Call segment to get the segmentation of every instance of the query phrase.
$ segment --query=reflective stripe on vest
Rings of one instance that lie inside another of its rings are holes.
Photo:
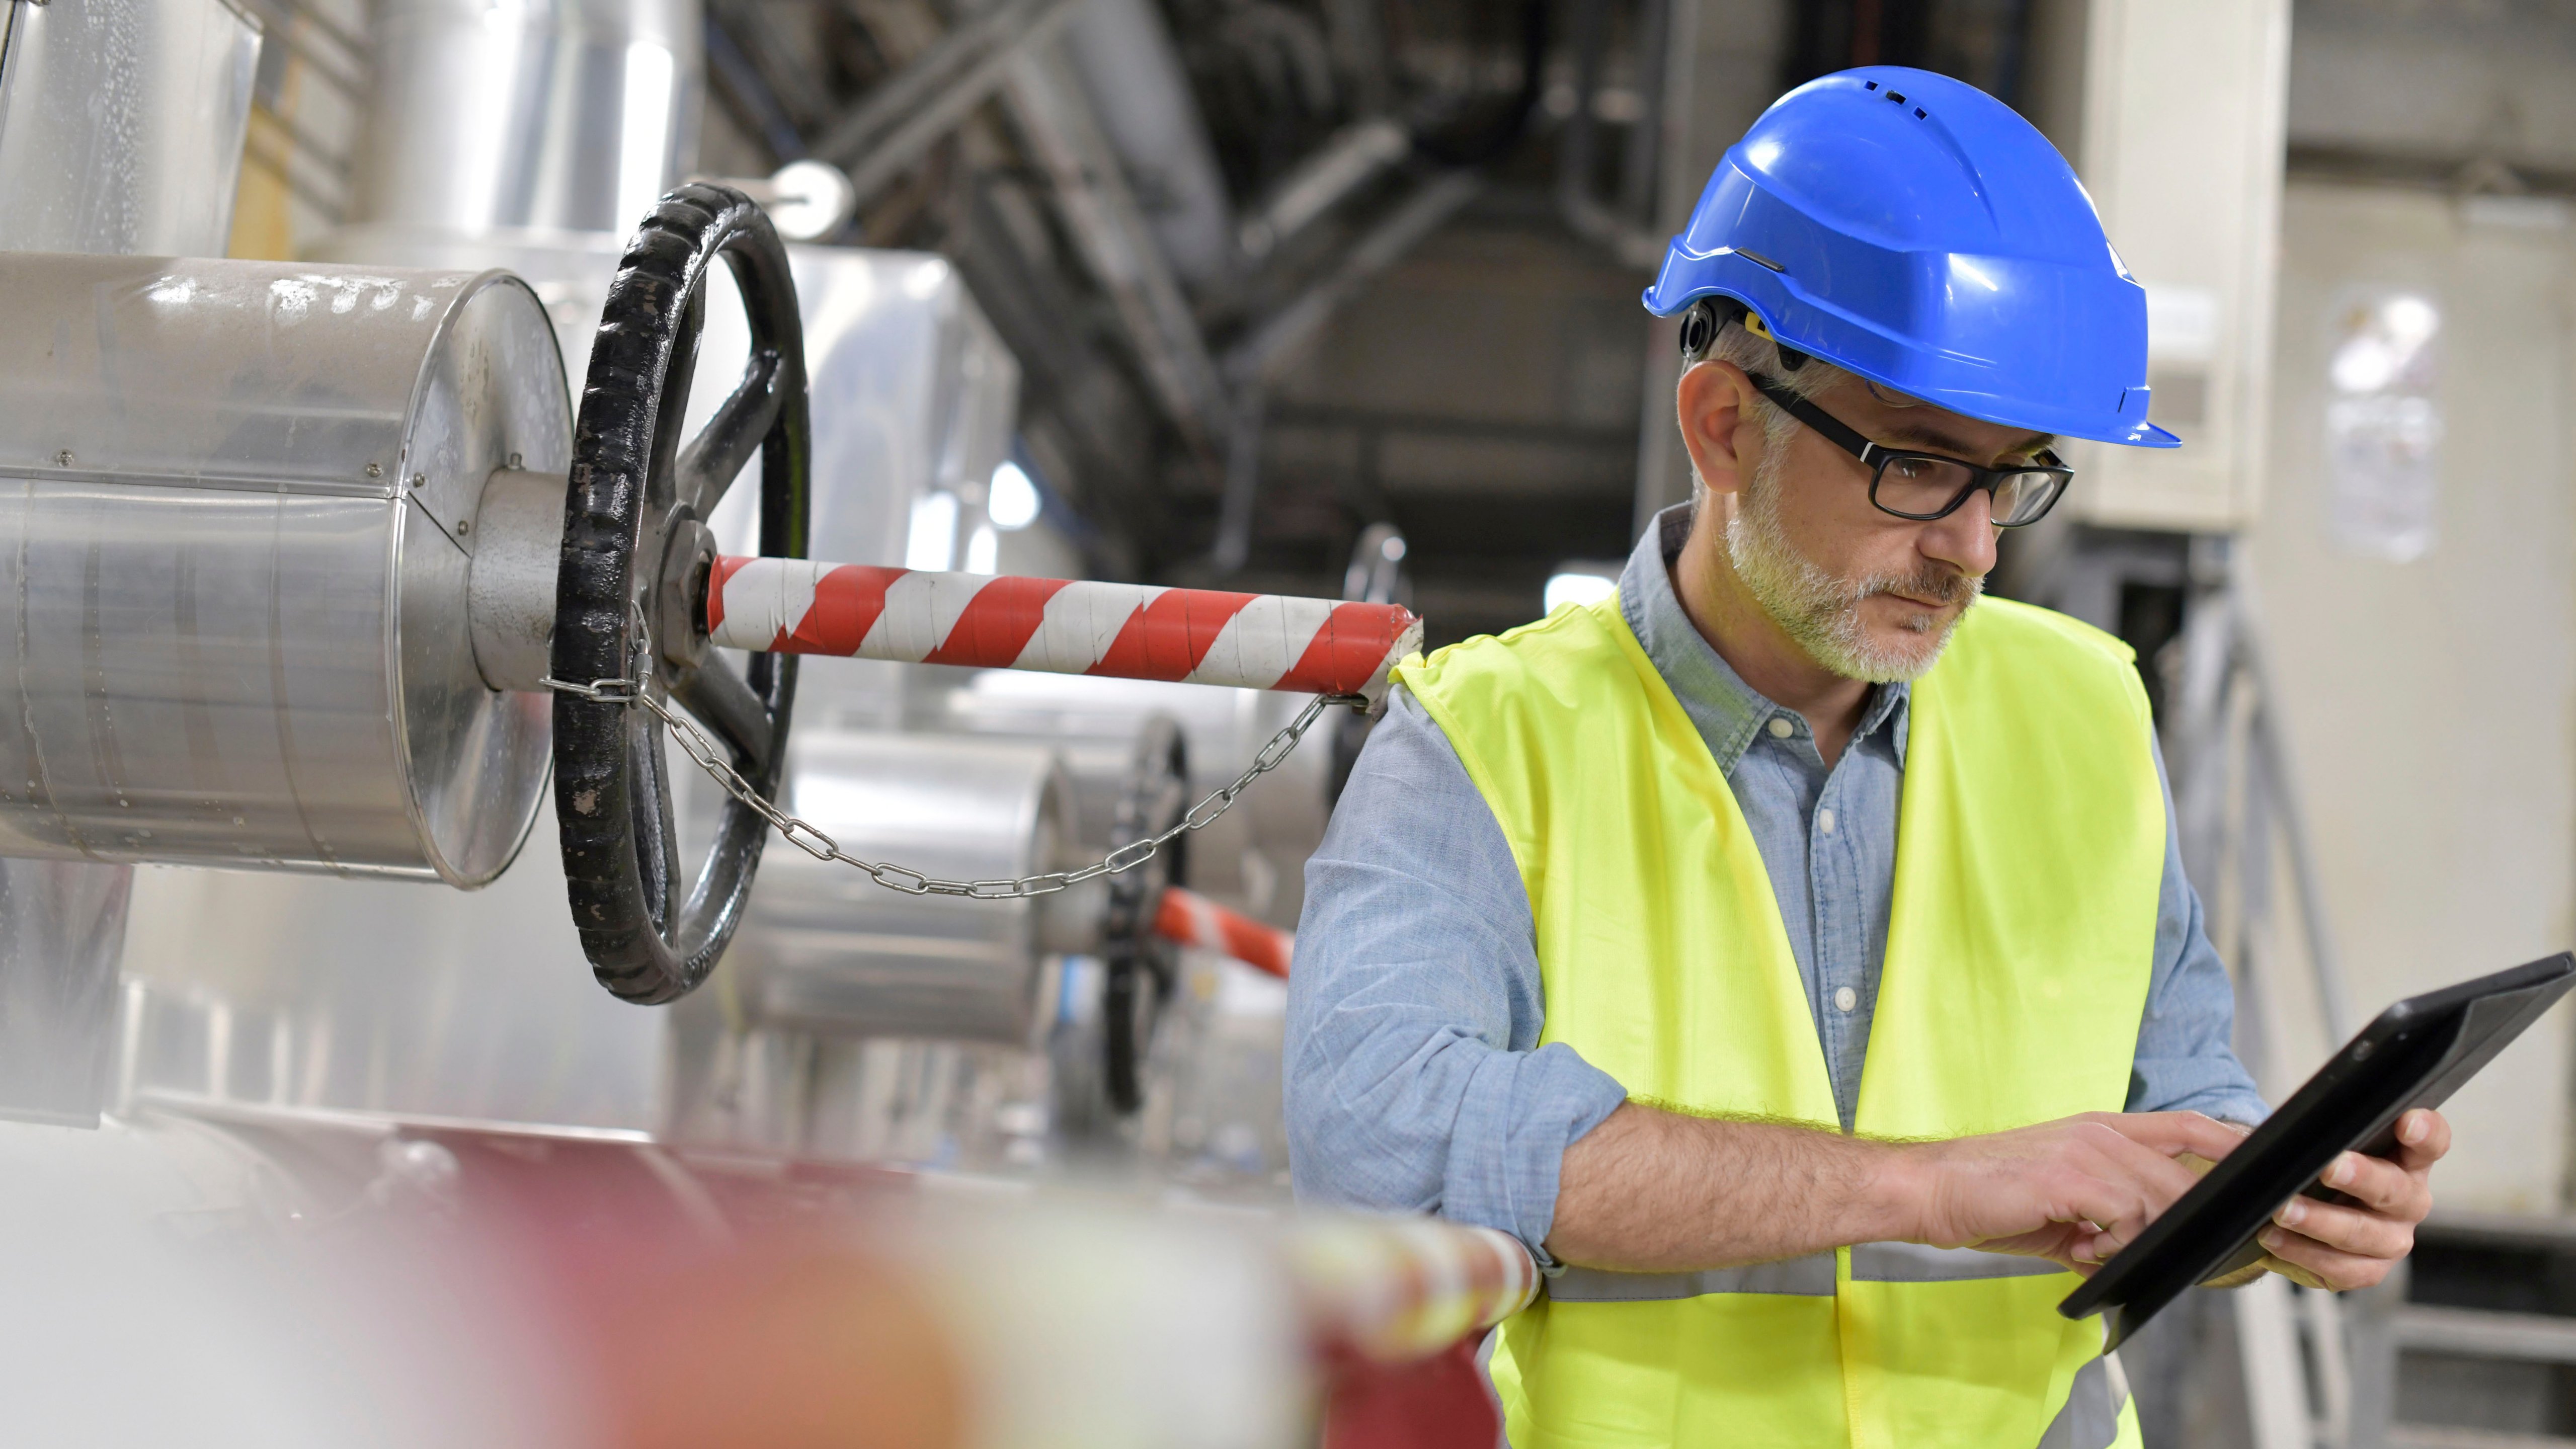
[[[2040,1439],[2038,1449],[2111,1449],[2119,1440],[2130,1397],[2129,1387],[2116,1354],[2093,1358],[2076,1371],[2067,1400]]]
[[[1830,1252],[1770,1263],[1686,1273],[1627,1273],[1570,1266],[1544,1286],[1548,1296],[1560,1302],[1638,1302],[1689,1298],[1714,1293],[1756,1293],[1831,1296],[1836,1292],[1836,1256]],[[1910,1243],[1885,1242],[1856,1245],[1849,1250],[1854,1281],[1901,1283],[1950,1282],[2052,1275],[2065,1271],[2049,1260],[1963,1248],[1945,1249]]]
[[[2123,1105],[2152,954],[2166,828],[2143,689],[2122,645],[2075,622],[2002,600],[1975,605],[1912,696],[1890,928],[1854,1128],[1864,1136],[1960,1137]],[[1446,734],[1510,844],[1531,904],[1546,1008],[1541,1043],[1565,1042],[1643,1101],[1680,1111],[1839,1127],[1817,1027],[1757,846],[1707,746],[1626,627],[1615,598],[1403,665],[1399,676]],[[1515,1449],[1604,1449],[1706,1443],[2009,1449],[2134,1442],[2134,1421],[2100,1361],[2099,1324],[2065,1322],[2052,1309],[2077,1280],[2045,1261],[1893,1243],[1692,1275],[1568,1271],[1505,1328],[1493,1362]]]

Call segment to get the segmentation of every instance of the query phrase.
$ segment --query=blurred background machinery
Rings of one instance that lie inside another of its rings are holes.
[[[1508,627],[1605,586],[1645,518],[1689,491],[1669,421],[1674,339],[1634,299],[1723,148],[1785,87],[1852,63],[1918,64],[1977,83],[2028,114],[2078,167],[2150,301],[2156,415],[2190,444],[2175,455],[2091,450],[2070,506],[2012,544],[1995,585],[2110,627],[2136,646],[2164,736],[2187,858],[2240,987],[2239,1049],[2277,1093],[2377,1002],[2567,943],[2576,907],[2576,548],[2567,426],[2576,246],[2576,18],[2541,0],[812,0],[17,0],[0,48],[0,248],[517,273],[542,305],[576,389],[621,237],[653,196],[686,176],[736,177],[790,230],[814,391],[817,557],[1411,602],[1440,642]],[[1099,895],[1015,908],[904,900],[774,850],[739,945],[708,990],[668,1008],[625,1007],[587,981],[548,850],[468,895],[390,881],[132,867],[101,858],[0,859],[0,1103],[35,1121],[187,1121],[234,1133],[451,1131],[1022,1184],[1080,1171],[1229,1203],[1280,1200],[1277,977],[1137,927],[1138,902]],[[2536,1030],[2458,1103],[2460,1141],[2411,1283],[2343,1304],[2273,1285],[2169,1314],[2129,1356],[2151,1444],[2576,1443],[2568,1038]],[[806,671],[789,797],[848,840],[931,869],[1008,874],[1095,857],[1238,773],[1301,701],[1243,691],[842,661]],[[1303,868],[1366,725],[1311,742],[1166,868],[1172,881],[1274,928],[1294,926]],[[719,373],[743,355],[738,308],[715,303],[705,350]],[[714,527],[738,551],[750,532],[738,505]],[[81,471],[50,448],[0,464]]]

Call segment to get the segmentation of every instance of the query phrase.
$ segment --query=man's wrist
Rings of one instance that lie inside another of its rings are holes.
[[[1930,1184],[1937,1168],[1931,1144],[1886,1143],[1855,1139],[1853,1145],[1862,1150],[1863,1187],[1855,1202],[1860,1210],[1853,1241],[1923,1241],[1924,1204],[1930,1197]]]

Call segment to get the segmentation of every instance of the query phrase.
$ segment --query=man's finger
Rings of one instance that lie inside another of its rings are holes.
[[[2120,1131],[2100,1137],[2095,1144],[2103,1153],[2110,1171],[2119,1177],[2137,1182],[2150,1198],[2150,1216],[2158,1214],[2198,1182],[2201,1171],[2183,1159],[2202,1155],[2187,1149],[2173,1153]],[[2230,1130],[2194,1113],[2155,1114],[2195,1119],[2226,1132]]]
[[[2326,1246],[2361,1257],[2393,1260],[2407,1254],[2413,1247],[2412,1219],[2403,1220],[2383,1214],[2295,1196],[2276,1213],[2274,1221]]]
[[[2309,1286],[2338,1291],[2373,1286],[2383,1280],[2391,1265],[2389,1260],[2346,1253],[2295,1231],[2276,1226],[2263,1230],[2259,1240],[2271,1255],[2314,1278],[2312,1283],[2295,1271],[2286,1275]]]
[[[2266,1272],[2278,1274],[2301,1286],[2322,1291],[2330,1291],[2325,1283],[2310,1269],[2287,1261],[2267,1251],[2262,1254],[2254,1268],[2247,1274],[2232,1277],[2224,1283],[2213,1283],[2201,1285],[2205,1287],[2239,1287]]]
[[[2420,1220],[2430,1208],[2430,1188],[2421,1176],[2411,1173],[2399,1163],[2347,1151],[2330,1164],[2321,1179],[2324,1185],[2349,1196],[2372,1210],[2411,1222]]]
[[[2104,1132],[2088,1140],[2093,1151],[2076,1162],[2077,1179],[2069,1194],[2074,1212],[2103,1229],[2090,1246],[2098,1258],[2106,1258],[2133,1241],[2169,1206],[2199,1180],[2197,1174],[2181,1162],[2118,1132]]]
[[[2245,1139],[2245,1131],[2197,1112],[2176,1111],[2172,1112],[2111,1114],[2102,1119],[2128,1139],[2169,1158],[2188,1153],[2213,1162],[2222,1159]]]
[[[2403,1115],[2397,1124],[2399,1145],[2398,1163],[2409,1172],[2421,1172],[2446,1155],[2452,1143],[2451,1127],[2438,1110],[2416,1109]]]

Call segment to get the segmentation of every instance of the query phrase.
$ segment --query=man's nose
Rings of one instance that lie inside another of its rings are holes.
[[[1971,578],[1990,572],[1997,558],[1997,531],[1992,523],[1992,495],[1981,488],[1949,516],[1924,525],[1918,539],[1918,551],[1929,558],[1945,562]]]

